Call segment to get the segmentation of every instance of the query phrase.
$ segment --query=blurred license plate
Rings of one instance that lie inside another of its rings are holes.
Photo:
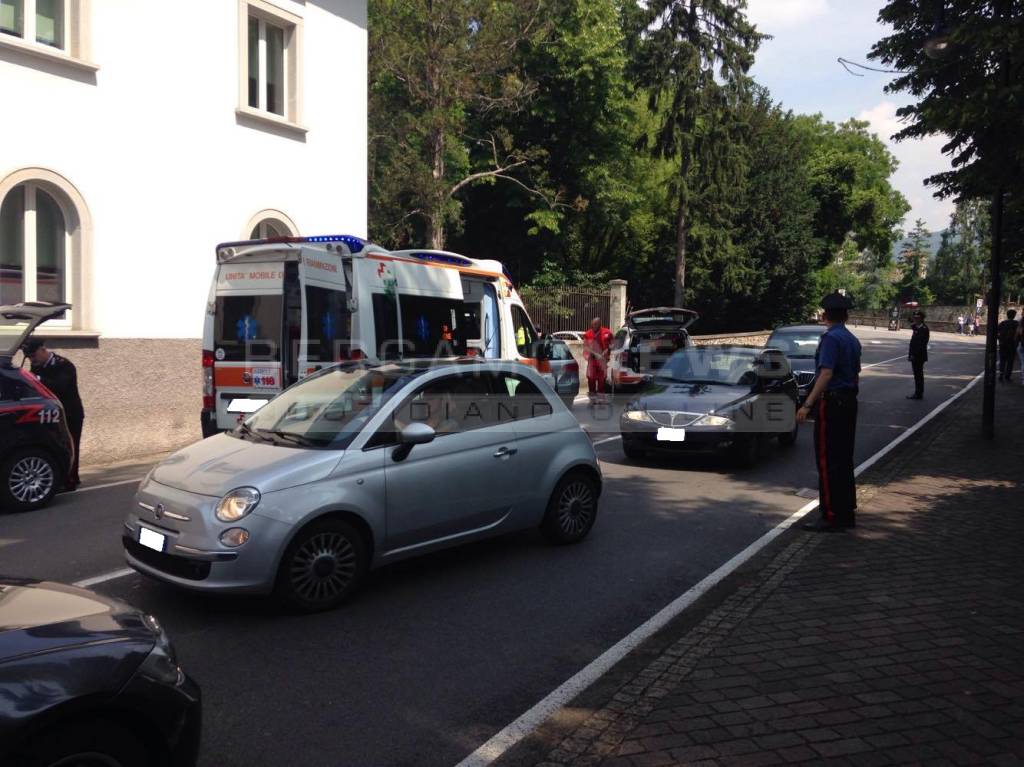
[[[685,440],[685,429],[665,427],[659,427],[657,434],[657,440],[660,441],[681,442]]]
[[[166,536],[148,528],[139,527],[139,543],[144,546],[159,552],[163,552],[165,547]]]
[[[228,405],[227,412],[234,414],[242,413],[247,414],[255,412],[264,406],[268,400],[264,399],[232,399]]]

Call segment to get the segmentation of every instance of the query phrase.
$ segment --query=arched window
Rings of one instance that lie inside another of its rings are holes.
[[[290,217],[280,211],[272,209],[265,209],[253,216],[248,223],[243,231],[243,237],[247,239],[265,239],[269,238],[294,236],[298,235],[298,229]]]
[[[274,237],[281,237],[289,235],[280,222],[273,219],[264,219],[255,225],[250,234],[249,239],[264,239]]]
[[[0,302],[5,304],[26,301],[64,302],[68,300],[71,268],[69,256],[70,248],[70,232],[63,205],[42,184],[26,182],[17,185],[6,194],[0,206]]]

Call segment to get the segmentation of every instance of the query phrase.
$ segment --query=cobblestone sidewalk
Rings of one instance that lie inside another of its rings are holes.
[[[993,444],[980,438],[980,385],[902,446],[898,454],[862,477],[857,531],[823,535],[795,531],[767,566],[675,641],[656,659],[625,682],[604,705],[590,711],[570,729],[547,729],[543,767],[655,767],[659,765],[762,765],[826,761],[830,764],[1024,764],[1024,442],[1024,387],[1001,387],[997,401],[998,437]]]

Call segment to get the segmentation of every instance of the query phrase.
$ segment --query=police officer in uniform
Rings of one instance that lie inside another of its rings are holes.
[[[827,329],[820,339],[815,358],[817,375],[814,386],[796,415],[798,423],[804,423],[810,413],[814,412],[815,422],[814,444],[819,480],[819,520],[803,524],[804,529],[816,531],[834,531],[855,527],[856,491],[854,472],[854,446],[858,403],[857,398],[861,365],[861,344],[845,325],[852,304],[847,297],[836,292],[825,297],[822,303]]]
[[[911,363],[915,382],[915,393],[906,398],[918,400],[923,399],[924,385],[924,364],[928,358],[928,347],[930,336],[930,331],[924,321],[925,317],[923,311],[918,310],[913,313],[912,332],[908,353],[908,358]]]
[[[47,349],[43,341],[39,339],[30,339],[22,347],[24,355],[31,361],[31,371],[61,402],[69,431],[73,439],[75,452],[72,466],[66,479],[65,490],[73,491],[80,485],[79,472],[79,449],[84,420],[84,410],[78,389],[76,368],[69,360]]]

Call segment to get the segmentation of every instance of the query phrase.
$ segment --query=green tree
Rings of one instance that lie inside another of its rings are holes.
[[[503,181],[521,186],[542,197],[543,192],[530,184],[526,173],[532,158],[528,151],[514,144],[494,116],[521,113],[535,92],[535,85],[524,76],[519,47],[547,33],[542,0],[369,0],[370,39],[371,235],[387,243],[421,240],[433,248],[444,248],[446,225],[460,220],[459,194],[473,184]],[[481,117],[498,126],[483,134],[474,130]]]
[[[905,300],[914,300],[922,304],[931,303],[932,293],[926,285],[924,277],[931,253],[929,244],[932,233],[926,228],[922,219],[917,219],[914,226],[897,257],[897,265],[900,270],[899,294]]]
[[[910,206],[902,195],[892,187],[890,180],[899,163],[876,134],[870,133],[866,122],[850,120],[837,125],[823,120],[820,115],[797,117],[799,125],[808,133],[816,148],[810,160],[809,173],[810,192],[819,203],[815,221],[815,233],[820,243],[819,264],[824,266],[830,263],[837,251],[851,234],[859,250],[880,254],[888,254],[899,235],[899,227]]]
[[[1024,4],[1018,0],[943,0],[941,6],[912,0],[888,0],[879,13],[879,19],[894,31],[874,45],[870,57],[899,72],[886,88],[891,93],[909,93],[917,100],[896,112],[906,126],[894,136],[898,140],[937,135],[945,140],[943,151],[950,157],[952,169],[924,179],[936,189],[936,196],[959,200],[992,199],[999,189],[1005,194],[1004,257],[1009,276],[1024,272],[1024,151],[1020,134],[1024,118]],[[932,31],[937,7],[943,7],[946,22],[951,31],[949,56],[935,60],[922,54]]]
[[[957,203],[936,255],[935,262],[926,282],[940,303],[961,304],[973,307],[976,298],[985,295],[986,263],[991,240],[990,219],[987,202],[980,200],[964,200]]]
[[[741,121],[748,126],[745,182],[742,188],[743,196],[735,208],[732,238],[741,254],[744,280],[722,296],[724,284],[707,283],[696,292],[708,299],[706,308],[732,303],[732,322],[741,316],[750,328],[762,328],[806,319],[817,302],[815,272],[819,246],[813,231],[818,202],[811,195],[808,168],[814,146],[805,131],[801,130],[794,115],[773,104],[767,91],[756,89],[752,101],[742,110]]]
[[[747,75],[762,37],[745,16],[745,0],[651,0],[641,6],[635,64],[637,83],[647,91],[650,110],[660,122],[651,147],[656,157],[676,159],[679,172],[673,177],[670,192],[675,207],[674,300],[680,306],[685,298],[688,240],[695,234],[706,239],[723,233],[721,227],[706,227],[695,232],[695,222],[690,219],[696,196],[720,190],[739,176],[730,147],[736,140],[735,108],[751,83]]]
[[[545,260],[554,260],[565,267],[596,271],[625,266],[623,242],[630,242],[629,259],[646,259],[659,225],[651,196],[661,180],[652,160],[633,149],[638,137],[646,134],[649,120],[644,103],[637,99],[626,76],[627,46],[622,17],[625,5],[619,0],[545,0],[544,16],[550,20],[551,34],[521,48],[524,75],[537,87],[527,110],[504,124],[516,145],[530,148],[536,156],[531,172],[538,185],[558,191],[559,204],[538,206],[534,197],[524,190],[510,185],[485,187],[466,200],[466,228],[453,236],[453,244],[469,252],[488,252],[507,261],[514,275],[527,276]],[[503,235],[495,238],[495,226]]]

